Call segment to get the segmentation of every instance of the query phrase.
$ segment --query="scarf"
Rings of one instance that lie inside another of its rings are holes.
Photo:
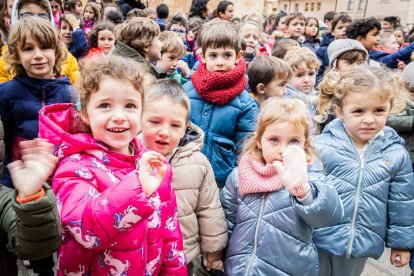
[[[246,89],[247,80],[245,76],[246,70],[246,66],[244,61],[240,60],[234,69],[228,72],[223,73],[219,72],[208,72],[205,63],[200,63],[199,67],[194,73],[191,79],[196,90],[200,97],[205,101],[220,105],[224,105],[231,101],[234,98],[242,93]]]
[[[252,159],[249,155],[244,155],[241,159],[239,163],[238,169],[239,187],[239,192],[241,196],[249,194],[258,193],[271,192],[279,190],[284,187],[280,179],[274,166],[270,165],[264,165],[259,161]]]

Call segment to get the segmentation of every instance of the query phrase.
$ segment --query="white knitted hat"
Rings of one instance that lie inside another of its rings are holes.
[[[327,49],[327,51],[329,59],[329,66],[332,67],[336,67],[336,61],[339,56],[344,53],[353,50],[359,50],[366,53],[366,55],[367,59],[369,55],[367,50],[365,48],[359,41],[352,39],[337,39],[330,43],[330,44]]]

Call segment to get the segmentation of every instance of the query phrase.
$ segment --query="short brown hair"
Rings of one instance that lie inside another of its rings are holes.
[[[90,33],[89,40],[90,47],[93,48],[98,47],[98,36],[100,31],[107,30],[112,31],[110,32],[114,33],[114,26],[115,26],[112,22],[108,21],[100,21],[100,22],[94,25]]]
[[[272,56],[282,59],[284,59],[285,56],[290,49],[290,48],[295,47],[299,48],[299,43],[295,40],[288,38],[279,38],[281,39],[277,39],[273,45],[272,53],[271,51]]]
[[[149,18],[143,17],[134,17],[124,22],[122,29],[117,32],[117,40],[122,42],[126,44],[139,52],[144,56],[144,49],[150,46],[153,41],[160,33],[160,29],[158,24]]]
[[[352,21],[352,19],[348,14],[344,13],[340,13],[336,15],[335,15],[333,19],[332,18],[331,29],[332,31],[335,30],[336,27],[339,22],[346,23],[351,23]]]
[[[290,22],[295,19],[298,18],[299,20],[303,20],[306,24],[306,17],[300,12],[294,12],[290,14],[286,17],[285,22],[287,27],[288,25],[289,27]]]
[[[291,67],[293,71],[301,69],[305,67],[312,69],[318,69],[321,64],[319,60],[315,54],[310,49],[303,47],[302,48],[294,49],[288,52],[284,59],[290,66]]]
[[[42,18],[35,16],[28,17],[25,17],[17,21],[11,30],[9,37],[8,46],[4,56],[5,62],[9,64],[9,70],[16,75],[21,75],[26,73],[26,72],[20,61],[19,51],[25,44],[27,39],[26,35],[30,34],[34,40],[38,42],[42,47],[55,50],[55,63],[53,67],[53,70],[56,75],[60,76],[61,70],[61,65],[66,58],[67,51],[65,46],[60,42],[57,30],[52,26],[50,22]]]
[[[162,42],[161,55],[165,53],[173,53],[177,55],[180,59],[186,54],[186,48],[181,38],[176,34],[170,31],[165,31],[161,33],[160,38],[161,44]]]
[[[49,15],[50,15],[50,11],[48,6],[46,2],[47,1],[31,0],[22,0],[18,2],[17,10],[19,11],[22,7],[32,4],[33,4],[40,7]],[[4,0],[6,1],[8,0]]]
[[[230,48],[235,50],[236,54],[242,49],[242,43],[243,39],[238,28],[231,23],[226,21],[218,20],[220,21],[211,21],[203,24],[202,29],[199,35],[199,39],[201,40],[202,53],[204,54],[208,48]]]
[[[288,63],[287,63],[281,59],[271,56],[258,56],[249,64],[248,69],[248,81],[249,87],[252,93],[256,95],[257,93],[257,85],[261,83],[265,85],[269,84],[274,78],[287,81],[292,77],[292,70]]]

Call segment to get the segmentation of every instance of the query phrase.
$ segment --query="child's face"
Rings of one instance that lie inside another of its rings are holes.
[[[337,62],[337,68],[340,73],[342,73],[359,67],[363,67],[365,64],[365,60],[361,55],[361,58],[354,61],[352,61],[344,59],[338,59]]]
[[[334,106],[335,112],[338,118],[342,119],[346,127],[348,133],[358,148],[362,148],[368,140],[369,140],[382,130],[385,125],[390,109],[390,100],[384,100],[379,97],[377,92],[368,91],[366,92],[348,92],[343,100],[342,109],[337,106]]]
[[[55,55],[55,49],[45,47],[35,40],[34,41],[33,37],[27,32],[25,44],[17,50],[20,58],[20,61],[26,72],[29,77],[40,79],[51,79],[53,76],[53,68],[55,65],[56,58]]]
[[[242,50],[238,54],[233,48],[207,48],[205,54],[201,55],[202,62],[206,64],[206,67],[209,72],[220,72],[224,73],[233,70],[242,57]]]
[[[88,20],[93,21],[95,17],[95,13],[91,7],[90,6],[86,6],[88,7],[85,7],[84,14],[83,13],[84,19],[84,20]]]
[[[50,1],[50,5],[52,10],[53,15],[59,15],[59,13],[61,10],[61,6],[59,5],[60,4],[54,1]]]
[[[188,111],[184,106],[178,103],[173,103],[168,98],[164,97],[152,102],[146,103],[141,120],[142,130],[145,145],[151,150],[155,151],[165,156],[169,156],[178,145],[181,138],[184,136],[187,125],[186,118],[187,120]],[[175,112],[171,112],[172,109]]]
[[[161,58],[162,59],[157,62],[157,67],[163,72],[169,75],[173,74],[175,72],[177,68],[178,62],[181,59],[175,53],[169,52],[164,52],[166,53],[162,54]]]
[[[378,45],[378,50],[380,50],[386,53],[391,54],[392,54],[398,51],[400,46],[397,41],[395,37],[396,36],[390,36],[386,41],[386,42],[381,45]]]
[[[153,62],[157,61],[161,59],[161,52],[162,44],[159,38],[159,36],[156,36],[153,40],[149,47],[147,49],[145,56],[147,61],[152,62]]]
[[[83,6],[81,1],[77,1],[79,2],[76,2],[75,10],[73,12],[78,15],[82,15],[83,11]]]
[[[316,81],[316,69],[314,68],[309,68],[306,66],[299,69],[293,71],[293,73],[292,78],[290,82],[293,87],[302,92],[307,94],[313,91]]]
[[[86,115],[82,115],[82,120],[91,127],[93,137],[102,142],[110,149],[115,152],[125,154],[131,154],[129,148],[130,143],[136,136],[140,130],[140,120],[142,109],[141,94],[135,89],[131,83],[104,77],[100,82],[98,91],[92,94],[86,108]]]
[[[357,40],[369,51],[374,50],[378,44],[380,39],[380,32],[377,28],[373,28],[375,29],[370,30],[364,38],[360,37],[357,37]]]
[[[13,2],[15,1],[11,0],[7,0],[7,13],[8,17],[11,17],[12,11]]]
[[[246,48],[245,52],[248,54],[254,54],[256,53],[258,49],[259,43],[260,34],[258,30],[254,25],[250,24],[245,24],[240,30],[246,42]]]
[[[226,8],[225,12],[224,13],[220,12],[220,18],[223,20],[231,21],[233,19],[234,13],[234,6],[232,5],[228,5]]]
[[[72,42],[72,33],[73,31],[71,26],[66,20],[62,20],[60,27],[60,40],[67,45],[70,45]]]
[[[286,29],[286,17],[284,17],[280,18],[280,19],[277,26],[276,25],[276,30],[281,31],[279,32],[285,33]]]
[[[334,39],[340,39],[347,38],[346,34],[346,30],[347,28],[351,23],[352,22],[348,22],[338,21],[336,27],[335,25],[335,29],[332,32]]]
[[[315,20],[311,19],[312,20],[309,20],[306,26],[305,33],[307,37],[315,37],[317,34],[319,30],[318,29],[318,24]]]
[[[96,2],[95,2],[98,6],[99,7],[99,11],[101,11],[103,6],[103,4],[102,0],[96,0]]]
[[[305,20],[304,20],[300,18],[294,18],[294,19],[290,21],[288,26],[287,27],[287,32],[290,36],[291,38],[296,39],[303,35],[305,31],[305,24],[306,24]]]
[[[389,22],[384,20],[383,22],[382,20],[382,29],[387,30],[392,30],[394,29],[392,24]]]
[[[185,27],[179,24],[172,24],[170,28],[170,32],[171,31],[175,33],[184,41],[186,38],[187,32]]]
[[[102,30],[98,32],[97,43],[97,45],[100,51],[101,51],[105,54],[107,54],[111,52],[115,44],[115,38],[113,32],[109,30]]]
[[[267,126],[259,142],[257,142],[257,146],[262,150],[263,157],[267,165],[268,164],[273,164],[273,162],[278,161],[283,162],[283,153],[286,147],[292,145],[296,145],[304,148],[306,139],[305,138],[305,133],[304,129],[299,129],[293,124],[289,122],[276,122]]]
[[[398,44],[399,44],[401,47],[404,42],[404,34],[399,30],[397,30],[393,32],[394,35],[396,39]]]
[[[264,96],[262,100],[265,100],[271,97],[277,97],[281,98],[286,91],[287,80],[282,80],[278,78],[275,76],[267,85],[259,84],[258,87],[257,92],[258,90],[259,94]]]
[[[49,12],[45,10],[41,7],[39,5],[33,4],[23,5],[19,10],[19,18],[27,16],[37,16],[42,18],[46,20],[49,20]]]

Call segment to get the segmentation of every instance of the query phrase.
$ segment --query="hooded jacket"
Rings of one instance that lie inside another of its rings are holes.
[[[178,216],[184,239],[184,249],[188,263],[195,259],[201,251],[207,253],[218,252],[225,248],[227,241],[227,227],[219,196],[219,191],[215,182],[214,173],[210,164],[206,157],[200,151],[202,147],[204,138],[203,130],[191,123],[185,135],[181,140],[179,146],[170,160],[173,171],[173,186],[177,196]]]
[[[17,76],[11,81],[0,84],[0,116],[5,129],[5,148],[6,150],[5,165],[15,160],[20,159],[20,149],[17,144],[23,140],[28,140],[36,138],[38,134],[38,112],[43,106],[55,103],[63,103],[76,102],[77,97],[67,77],[63,77],[55,79],[41,80],[29,77],[25,75]],[[10,187],[12,186],[10,176],[6,166],[0,183]]]
[[[59,262],[58,275],[66,275],[70,273],[82,273],[102,275],[114,274],[119,275],[158,275],[158,273],[168,275],[187,275],[184,253],[182,249],[182,238],[177,217],[177,209],[174,192],[171,186],[171,170],[168,166],[167,172],[158,190],[147,198],[141,187],[136,168],[136,162],[145,150],[136,137],[131,143],[135,151],[135,155],[126,155],[114,152],[85,132],[79,133],[85,128],[74,105],[66,104],[58,104],[44,107],[40,112],[40,137],[48,138],[55,146],[57,153],[61,160],[53,178],[53,185],[64,231],[62,243],[58,255]]]
[[[325,179],[323,175],[315,169],[309,172],[308,179],[315,195],[311,205],[303,205],[284,188],[273,192],[263,193],[254,193],[241,196],[239,189],[238,167],[229,176],[221,195],[221,199],[226,216],[229,233],[229,241],[227,248],[225,267],[226,275],[268,275],[283,276],[288,275],[301,276],[318,275],[318,256],[312,240],[313,228],[331,225],[340,221],[343,211],[338,195],[335,190]]]
[[[327,125],[322,134],[315,138],[316,149],[322,161],[327,178],[335,187],[344,206],[344,215],[341,221],[333,226],[317,229],[314,234],[315,245],[320,249],[333,255],[354,258],[372,257],[378,259],[381,255],[385,245],[390,248],[405,249],[414,248],[414,177],[409,156],[403,146],[403,141],[392,128],[387,127],[383,129],[384,135],[379,135],[371,142],[360,159],[353,142],[347,133],[341,120],[337,119]]]

